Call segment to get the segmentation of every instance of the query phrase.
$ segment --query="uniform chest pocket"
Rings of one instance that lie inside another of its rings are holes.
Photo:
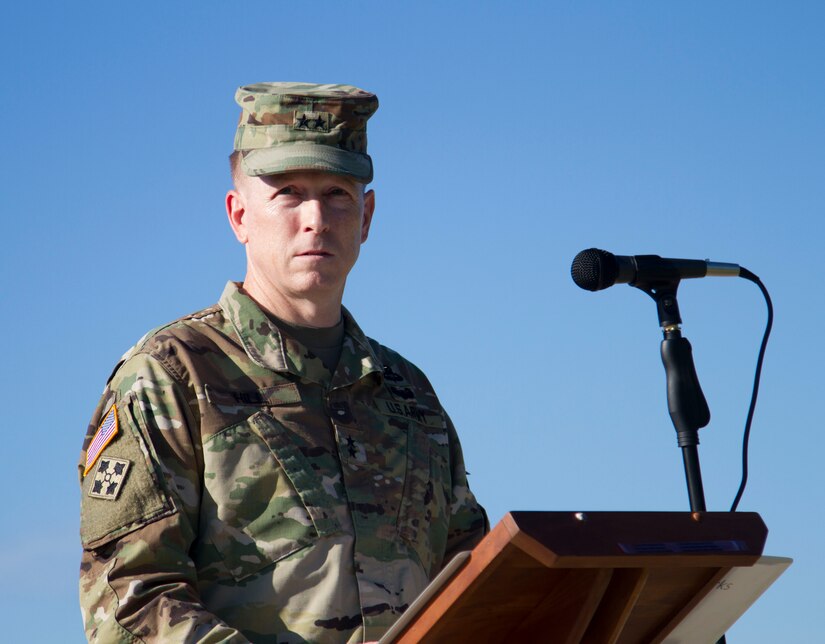
[[[236,580],[241,580],[339,530],[340,526],[334,515],[331,497],[326,492],[320,479],[287,430],[265,412],[258,412],[246,420],[230,427],[209,438],[204,444],[204,489],[201,507],[201,531],[207,546],[202,554],[206,558],[216,558]],[[206,560],[201,567],[211,568]]]
[[[451,506],[451,475],[449,455],[449,447],[446,430],[409,421],[407,469],[405,477],[403,498],[398,527],[399,536],[413,549],[430,579],[440,570],[446,550]]]

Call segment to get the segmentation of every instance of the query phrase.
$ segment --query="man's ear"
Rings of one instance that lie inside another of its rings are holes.
[[[236,188],[227,192],[225,200],[226,210],[230,225],[238,241],[243,244],[246,244],[248,240],[248,231],[245,222],[245,201],[243,196]]]
[[[363,243],[367,240],[372,219],[375,207],[375,195],[374,190],[368,190],[364,195],[364,207],[361,231],[361,243]]]

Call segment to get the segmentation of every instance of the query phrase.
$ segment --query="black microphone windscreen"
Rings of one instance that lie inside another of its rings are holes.
[[[613,254],[606,251],[594,248],[590,248],[582,251],[576,255],[571,266],[571,275],[574,282],[581,288],[586,290],[595,291],[604,289],[615,284],[619,270],[618,262]]]

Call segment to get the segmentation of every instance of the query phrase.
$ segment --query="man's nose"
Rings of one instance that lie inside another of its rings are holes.
[[[324,232],[329,230],[329,219],[323,203],[321,199],[308,199],[303,202],[301,215],[302,217],[302,224],[305,231]]]

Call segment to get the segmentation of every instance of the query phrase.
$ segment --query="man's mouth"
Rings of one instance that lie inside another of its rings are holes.
[[[304,251],[297,256],[310,257],[329,257],[333,254],[324,250],[310,250],[308,251]]]

